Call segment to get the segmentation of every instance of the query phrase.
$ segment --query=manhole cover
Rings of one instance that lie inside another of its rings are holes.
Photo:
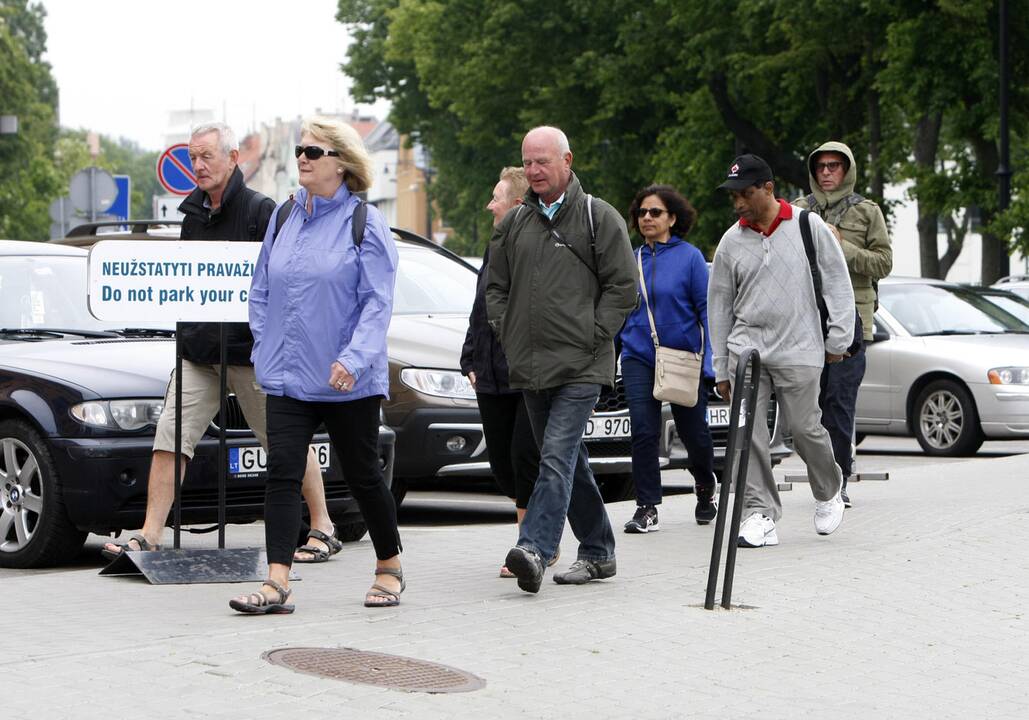
[[[327,649],[323,648],[286,648],[266,652],[261,656],[271,663],[289,668],[295,671],[320,677],[414,692],[441,693],[469,692],[483,688],[486,684],[484,680],[469,673],[444,665],[392,655],[361,651],[348,648]]]

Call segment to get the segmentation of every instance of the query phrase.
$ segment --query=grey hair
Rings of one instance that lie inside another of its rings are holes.
[[[571,152],[569,142],[565,133],[559,128],[552,126],[537,126],[529,131],[527,135],[533,132],[540,131],[546,131],[550,134],[556,135],[558,154],[563,155]]]
[[[239,145],[235,133],[227,124],[220,122],[212,122],[198,125],[192,128],[190,139],[213,132],[217,133],[222,150],[227,156],[232,150],[239,151]]]

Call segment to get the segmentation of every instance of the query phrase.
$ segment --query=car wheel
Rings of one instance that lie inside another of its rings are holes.
[[[344,542],[355,542],[361,539],[365,534],[367,530],[367,526],[363,520],[358,520],[342,523],[336,523],[336,533],[338,538]]]
[[[631,472],[609,474],[595,475],[595,479],[605,503],[617,502],[630,500],[635,498],[635,487]]]
[[[0,421],[0,566],[14,568],[49,566],[74,557],[82,547],[86,534],[73,526],[67,516],[56,469],[45,441],[32,427],[21,421]]]
[[[918,396],[914,406],[914,428],[916,439],[927,454],[941,456],[958,456],[974,454],[982,444],[984,439],[979,423],[976,407],[968,391],[961,385],[951,380],[937,380],[926,386]]]

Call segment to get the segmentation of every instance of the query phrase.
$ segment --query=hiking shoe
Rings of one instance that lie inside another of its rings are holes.
[[[659,530],[658,515],[655,505],[647,505],[645,506],[638,506],[632,519],[625,524],[624,529],[624,533],[639,534],[644,534],[650,532],[655,532]]]
[[[708,525],[717,515],[717,502],[715,498],[717,485],[713,485],[709,487],[699,486],[695,486],[696,501],[695,514],[695,518],[698,525]]]
[[[584,584],[596,579],[604,579],[612,577],[616,574],[616,561],[614,557],[601,561],[577,560],[563,573],[556,573],[553,580],[559,584]]]
[[[835,531],[841,523],[843,518],[845,506],[839,491],[833,498],[827,501],[815,501],[814,525],[817,533],[823,535],[828,535]]]
[[[537,594],[540,588],[545,568],[542,560],[538,554],[518,546],[514,546],[508,553],[505,560],[505,565],[517,578],[518,587],[524,591]]]
[[[754,548],[765,546],[779,545],[774,521],[768,516],[755,512],[746,518],[741,524],[738,537],[738,546]]]

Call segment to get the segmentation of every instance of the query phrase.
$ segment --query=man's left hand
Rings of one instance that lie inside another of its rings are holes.
[[[328,383],[334,390],[341,392],[348,392],[354,388],[355,379],[344,366],[335,360],[330,367],[330,375]]]
[[[832,364],[843,361],[847,357],[849,357],[849,353],[839,354],[839,355],[826,352],[825,355],[825,360],[826,364]]]

